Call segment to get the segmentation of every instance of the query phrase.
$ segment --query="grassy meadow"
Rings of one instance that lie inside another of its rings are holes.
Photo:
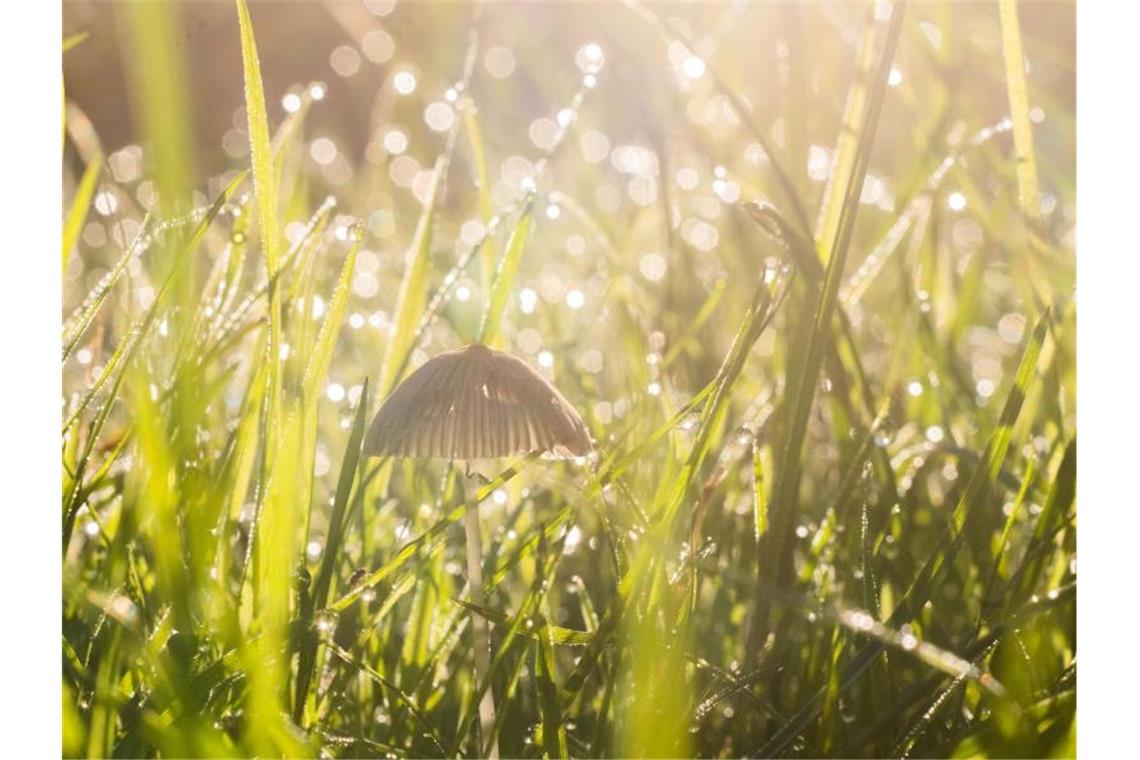
[[[127,126],[104,124],[65,74],[62,362],[62,705],[65,757],[479,757],[496,745],[502,757],[1071,757],[1076,751],[1075,119],[1073,5],[1021,3],[396,3],[237,3],[118,3],[95,7],[123,71],[114,98],[130,105]],[[553,382],[584,417],[596,450],[570,461],[531,456],[478,462],[484,605],[467,584],[462,464],[436,459],[362,457],[362,439],[376,410],[401,379],[437,353],[479,340],[521,358]],[[332,17],[342,38],[327,49],[271,32],[302,12]],[[63,67],[99,44],[76,4],[64,3]],[[472,617],[491,627],[490,676],[474,678]],[[206,45],[227,87],[207,88],[191,45]],[[490,737],[482,732],[477,705],[489,689],[498,708]],[[311,72],[281,87],[280,65],[297,57]],[[193,13],[212,18],[218,39],[191,36]],[[222,113],[218,139],[201,124]]]

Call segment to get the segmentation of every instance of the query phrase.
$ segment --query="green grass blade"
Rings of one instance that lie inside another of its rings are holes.
[[[87,167],[78,185],[63,227],[62,250],[62,266],[66,271],[68,258],[77,243],[80,233],[86,220],[102,165],[102,154],[97,152]]]
[[[259,58],[248,8],[244,0],[235,0],[238,14],[243,67],[244,92],[250,141],[252,174],[257,207],[258,225],[270,288],[269,293],[267,349],[270,369],[267,375],[269,411],[264,421],[268,451],[273,452],[276,448],[276,433],[281,426],[280,374],[276,358],[279,354],[281,341],[281,312],[278,276],[280,265],[280,234],[277,217],[278,209],[277,188]]]
[[[351,289],[351,283],[361,242],[357,240],[350,247],[333,293],[328,302],[327,313],[319,332],[308,364],[305,369],[302,385],[306,403],[312,403],[319,393],[318,385],[326,377],[336,345],[336,341],[344,321]]]
[[[1048,314],[1039,321],[1024,350],[1013,385],[1008,394],[997,426],[991,435],[983,459],[976,467],[957,504],[945,537],[938,551],[931,555],[888,620],[887,626],[899,627],[913,619],[926,600],[949,556],[951,547],[960,543],[963,527],[974,508],[985,500],[999,472],[1009,446],[1012,428],[1018,416],[1037,367],[1037,361],[1047,332]],[[817,692],[786,720],[783,725],[760,749],[760,755],[769,756],[781,753],[820,712],[824,693]],[[860,649],[847,668],[840,691],[846,691],[871,665],[886,646],[877,642]]]
[[[775,545],[772,553],[774,576],[780,584],[789,579],[792,569],[790,547],[793,543],[794,511],[799,482],[808,421],[813,404],[827,344],[831,340],[832,321],[836,311],[839,284],[842,279],[862,186],[866,175],[869,158],[886,94],[888,76],[901,30],[905,7],[902,3],[894,6],[866,108],[859,129],[856,155],[850,165],[850,177],[843,184],[845,191],[834,236],[828,247],[827,272],[811,332],[805,359],[791,391],[794,395],[786,434],[783,443],[770,507]]]
[[[538,684],[544,750],[547,757],[564,759],[569,758],[566,729],[559,700],[559,691],[556,680],[555,664],[548,627],[544,627],[545,635],[540,635],[535,645],[535,672]]]
[[[856,172],[856,164],[860,154],[866,135],[864,128],[870,106],[869,97],[875,54],[879,36],[873,9],[867,8],[862,39],[857,57],[855,78],[848,92],[836,145],[830,179],[825,189],[814,242],[825,267],[842,241],[837,234],[853,189],[857,198],[865,175]]]
[[[509,295],[513,289],[522,252],[531,225],[531,208],[529,202],[518,220],[509,237],[503,254],[497,266],[487,305],[479,332],[479,342],[489,345],[496,345],[500,325]]]
[[[236,0],[238,12],[244,79],[244,91],[250,141],[253,182],[257,201],[257,215],[268,276],[272,278],[280,266],[280,237],[277,219],[277,194],[268,121],[259,60],[256,43],[248,8],[244,0]]]
[[[443,155],[436,162],[429,191],[423,206],[406,260],[406,266],[401,283],[393,316],[394,328],[387,345],[382,372],[377,388],[379,398],[384,399],[395,386],[406,355],[410,355],[414,347],[414,332],[427,304],[428,283],[433,223],[438,194],[450,161]]]
[[[929,596],[931,586],[935,583],[951,554],[949,547],[961,541],[963,529],[972,514],[984,504],[1000,473],[1011,442],[1013,430],[1038,368],[1038,362],[1048,329],[1051,316],[1047,312],[1039,321],[1024,350],[996,427],[990,437],[981,461],[975,468],[953,512],[943,546],[933,554],[909,588],[891,617],[891,625],[900,625],[916,615]]]
[[[480,217],[484,225],[489,223],[494,213],[491,195],[491,181],[488,171],[485,145],[476,109],[468,108],[463,110],[463,121],[471,151],[477,184]],[[485,244],[482,248],[481,263],[482,282],[485,292],[490,292],[495,266],[493,249]]]
[[[1018,15],[1017,0],[999,0],[999,7],[1007,89],[1014,139],[1018,197],[1022,212],[1027,220],[1035,221],[1040,218],[1040,201],[1036,153],[1034,148],[1028,88],[1025,72],[1025,61]]]
[[[347,516],[349,501],[359,469],[361,446],[367,421],[366,413],[368,405],[368,382],[366,377],[341,466],[329,522],[329,530],[325,543],[322,562],[308,602],[300,611],[303,644],[298,661],[296,688],[293,705],[293,720],[300,724],[303,718],[315,664],[317,640],[315,632],[310,630],[314,610],[324,609],[331,587],[336,564],[341,558],[341,549],[347,528]]]

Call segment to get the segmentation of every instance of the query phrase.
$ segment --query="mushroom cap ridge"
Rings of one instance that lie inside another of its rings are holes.
[[[365,456],[429,457],[470,460],[540,453],[560,457],[587,455],[593,447],[582,419],[563,395],[549,382],[520,359],[477,343],[436,355],[407,377],[387,398],[373,420],[364,443]]]

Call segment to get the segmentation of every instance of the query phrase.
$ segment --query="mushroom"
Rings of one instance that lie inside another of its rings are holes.
[[[436,356],[414,371],[390,394],[374,418],[364,444],[364,455],[447,459],[469,463],[474,460],[538,453],[553,458],[588,455],[593,445],[580,415],[557,389],[522,360],[477,342]],[[484,605],[481,543],[478,519],[478,481],[467,466],[465,470],[465,523],[468,578],[473,604]],[[478,685],[490,669],[490,645],[485,618],[472,613],[475,680]],[[489,736],[496,718],[493,695],[490,686],[479,703],[481,736]],[[498,757],[497,743],[492,742],[488,756]]]

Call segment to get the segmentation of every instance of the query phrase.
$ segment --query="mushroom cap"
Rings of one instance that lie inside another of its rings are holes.
[[[522,360],[477,343],[437,355],[413,372],[390,394],[374,418],[364,444],[365,456],[433,457],[466,460],[540,453],[561,457],[586,455],[592,448],[590,437],[579,414],[557,389]]]

